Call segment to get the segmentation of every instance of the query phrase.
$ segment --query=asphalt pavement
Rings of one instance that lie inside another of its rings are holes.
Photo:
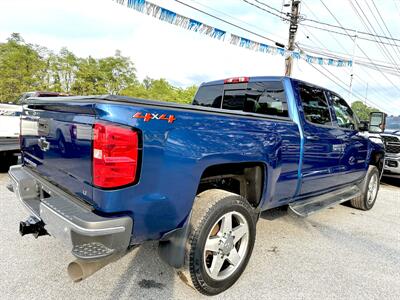
[[[218,299],[400,299],[400,181],[392,180],[382,186],[375,206],[370,212],[364,212],[342,205],[321,212],[304,219],[293,216],[280,209],[263,214],[257,226],[257,237],[253,255],[244,273],[235,285],[227,291],[213,298]],[[18,232],[19,221],[26,219],[27,214],[13,194],[6,189],[7,174],[1,173],[0,178],[0,218],[1,222],[0,273],[0,299],[7,299],[192,299],[206,298],[190,288],[179,279],[174,270],[158,259],[156,243],[147,243],[133,250],[121,259],[105,267],[86,280],[79,283],[72,283],[66,274],[66,265],[74,259],[63,246],[54,238],[47,236],[36,239],[31,236],[21,237]]]

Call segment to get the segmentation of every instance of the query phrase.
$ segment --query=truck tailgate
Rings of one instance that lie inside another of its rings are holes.
[[[58,99],[57,102],[45,104],[34,104],[25,105],[21,120],[21,148],[23,165],[30,168],[44,178],[68,192],[77,196],[87,202],[92,203],[92,176],[91,172],[92,140],[92,128],[95,118],[95,111],[92,104],[88,103],[68,103]]]

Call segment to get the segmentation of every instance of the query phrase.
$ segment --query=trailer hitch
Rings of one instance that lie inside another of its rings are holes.
[[[27,234],[33,234],[35,238],[38,238],[39,236],[48,235],[48,233],[44,227],[45,224],[40,220],[32,216],[25,221],[21,221],[19,225],[19,231],[22,237],[23,236]]]

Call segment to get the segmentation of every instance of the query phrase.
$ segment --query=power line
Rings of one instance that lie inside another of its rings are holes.
[[[285,13],[278,9],[274,8],[274,7],[267,4],[263,2],[258,0],[253,0],[256,2],[277,12],[281,14],[287,16],[285,17],[290,17],[290,13]]]
[[[281,43],[277,42],[270,38],[245,28],[239,25],[233,23],[210,13],[200,9],[182,1],[178,0],[173,0],[176,2],[180,4],[190,8],[201,13],[220,21],[224,23],[244,31],[251,34],[259,37],[263,39],[268,40],[274,43],[274,44],[278,43],[279,44]]]
[[[386,46],[381,44],[382,40],[379,38],[375,38],[378,43],[379,49],[380,49],[382,54],[388,58],[396,67],[400,72],[399,67],[396,63],[396,61]],[[370,27],[374,33],[377,33],[374,27],[360,6],[357,0],[354,0],[354,1],[360,10],[361,14],[363,15]],[[362,22],[366,30],[370,31],[370,30],[364,20],[359,13],[357,8],[353,5],[352,1],[348,1]]]
[[[329,48],[325,45],[316,37],[306,28],[303,27],[304,31],[305,29],[309,34],[311,36],[325,49]],[[339,44],[346,53],[346,55],[351,56],[347,51],[347,49],[337,40],[333,34],[330,34],[335,41]],[[302,3],[311,13],[317,20],[318,18],[312,11],[305,2],[304,0]],[[335,56],[339,59],[344,59],[343,57],[339,57],[334,54],[330,53],[326,54],[328,53],[323,52],[322,55],[329,56]],[[359,79],[359,81],[367,84],[369,83],[363,80],[358,75],[354,75]],[[378,91],[371,87],[371,91],[375,94],[380,94]],[[372,77],[369,73],[364,71],[370,78],[376,82],[375,78]],[[321,52],[316,52],[314,53],[321,56]],[[346,69],[347,74],[350,76],[350,72]],[[383,100],[388,101],[385,98],[379,97]],[[309,52],[313,53],[315,51],[311,51],[307,50],[307,52]],[[297,47],[300,49],[300,46]],[[372,101],[369,102],[373,103]]]
[[[383,75],[388,82],[390,82],[394,87],[396,89],[400,92],[400,91],[399,87],[392,82],[378,67],[376,67],[374,63],[371,59],[359,45],[357,45],[357,47],[362,53],[370,62],[374,67],[374,69],[375,69]],[[326,5],[322,0],[320,0],[320,1],[327,10],[329,13],[335,20],[339,25],[339,26],[343,27],[339,20],[336,17]],[[354,42],[353,37],[345,30],[348,37]]]
[[[342,29],[346,32],[345,33],[334,31],[327,29],[311,25],[303,24],[303,26],[305,26],[322,30],[347,36],[354,42],[354,40],[355,36],[350,35],[347,31],[347,28],[344,27],[336,17],[330,10],[322,0],[320,0],[323,5],[324,6],[339,25],[337,27]],[[399,87],[392,82],[378,67],[366,53],[358,44],[357,48],[361,51],[365,58],[367,58],[370,63],[370,68],[375,70],[379,72],[399,91],[400,91]],[[245,2],[255,7],[275,16],[281,17],[274,13],[268,10],[262,8],[257,5],[246,0],[242,0]],[[376,43],[378,41],[374,40],[369,40]],[[394,64],[394,65],[397,71],[397,69],[396,64]],[[351,29],[351,31],[356,31],[352,29]],[[393,74],[396,75],[398,74]]]
[[[339,29],[345,30],[347,31],[374,37],[384,38],[384,39],[396,41],[400,41],[400,39],[390,36],[390,37],[382,35],[369,33],[369,32],[362,31],[358,31],[354,29],[345,27],[339,26],[324,22],[307,18],[303,18],[302,20],[311,22],[326,26]]]
[[[364,35],[374,37],[387,39],[389,41],[400,41],[400,39],[377,34],[373,34],[368,32],[360,31],[350,28],[335,25],[317,20],[302,17],[300,21],[307,21],[322,25],[347,31],[354,33],[357,33],[359,39],[372,42],[378,42],[374,39],[368,38],[360,35]],[[253,6],[270,14],[280,18],[286,21],[290,21],[287,17],[291,15],[288,13],[284,13],[273,7],[267,4],[257,0],[254,1],[272,9],[272,8],[276,11],[278,11],[281,15],[272,12],[246,0],[241,0]],[[348,33],[339,32],[337,31],[321,27],[309,24],[305,24],[301,24],[308,27],[325,31],[346,36]],[[380,43],[387,45],[396,46],[395,44],[388,42],[383,41]],[[285,17],[281,16],[285,15]]]
[[[264,29],[266,28],[261,28],[253,24],[251,24],[240,19],[231,15],[206,5],[196,0],[189,0],[205,8],[215,12],[221,15],[223,15],[231,19],[246,25],[256,29],[262,32],[264,32],[270,35],[274,35],[274,33],[269,32]],[[283,40],[287,38],[285,37],[284,37],[276,35],[274,36],[279,38]]]
[[[270,14],[280,18],[286,21],[290,21],[290,19],[288,18],[283,17],[283,16],[266,9],[258,5],[247,0],[241,0],[243,1],[250,5],[255,7]],[[278,11],[280,14],[284,14],[284,13],[278,10]],[[256,1],[256,2],[261,3],[260,1]],[[263,5],[266,5],[264,2]],[[275,10],[277,10],[276,8]]]
[[[330,33],[329,33],[332,37],[337,43],[346,53],[349,57],[351,56],[347,51],[347,50],[336,38],[334,34]],[[304,0],[302,3],[310,12],[317,20],[318,18],[315,14],[310,8]]]
[[[348,36],[350,35],[348,33],[339,32],[337,31],[321,27],[308,24],[302,24],[302,26],[308,27],[331,33],[333,33],[344,36]],[[374,39],[366,38],[367,37],[358,36],[359,39],[376,43],[378,42]],[[395,44],[388,42],[384,42],[384,40],[381,44],[393,46],[395,46]],[[351,35],[350,36],[354,38],[355,36],[356,35]]]
[[[384,26],[389,34],[389,35],[392,39],[393,37],[384,20],[379,10],[376,5],[374,0],[372,0],[372,3],[380,18]],[[393,43],[397,46],[395,48],[400,54],[399,48],[396,42]],[[384,30],[381,31],[384,32]],[[378,24],[378,21],[377,22]]]

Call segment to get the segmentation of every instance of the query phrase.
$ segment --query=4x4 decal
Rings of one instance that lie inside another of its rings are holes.
[[[165,120],[169,122],[167,123],[173,123],[176,119],[174,115],[161,114],[153,113],[147,113],[144,115],[143,116],[141,112],[138,112],[133,115],[133,118],[140,119],[144,119],[144,122],[148,122],[151,120]]]

